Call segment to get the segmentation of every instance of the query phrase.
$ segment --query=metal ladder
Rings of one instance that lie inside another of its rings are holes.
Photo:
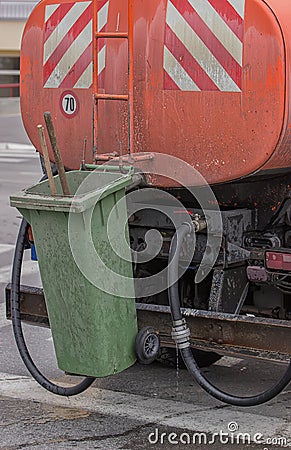
[[[133,96],[134,87],[133,72],[133,63],[134,59],[133,46],[133,4],[134,0],[127,0],[128,4],[128,32],[106,32],[98,31],[98,0],[93,0],[93,28],[94,32],[93,47],[93,62],[94,66],[93,77],[93,88],[94,92],[93,97],[93,144],[94,156],[98,151],[98,106],[99,100],[112,101],[128,101],[128,146],[127,150],[129,155],[133,151],[134,135]],[[126,39],[128,40],[128,94],[124,95],[120,94],[99,93],[98,80],[98,41],[100,38],[107,39],[113,38]]]

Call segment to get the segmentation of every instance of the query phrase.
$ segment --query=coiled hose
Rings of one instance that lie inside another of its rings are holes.
[[[237,406],[255,406],[266,402],[272,399],[282,391],[288,384],[291,380],[291,359],[286,371],[280,380],[273,386],[261,394],[245,397],[231,395],[219,389],[209,382],[199,368],[191,352],[189,339],[190,333],[185,320],[182,316],[180,306],[180,302],[178,286],[178,281],[179,257],[183,241],[186,235],[194,232],[193,226],[188,223],[183,223],[177,230],[172,240],[169,253],[168,276],[169,287],[168,292],[173,324],[173,328],[172,335],[179,349],[184,362],[188,370],[197,382],[204,390],[217,399],[226,403]]]
[[[12,273],[11,304],[13,329],[16,342],[20,355],[26,367],[33,377],[42,387],[55,394],[63,396],[71,396],[76,395],[84,391],[94,382],[95,378],[93,377],[87,377],[78,384],[70,387],[65,387],[59,386],[53,383],[44,376],[36,366],[31,357],[26,344],[22,328],[20,312],[20,285],[21,271],[26,238],[29,225],[24,218],[20,227],[15,249]]]

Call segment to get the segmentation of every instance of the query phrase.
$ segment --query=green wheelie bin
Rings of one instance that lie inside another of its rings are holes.
[[[67,177],[71,196],[62,196],[59,176],[54,177],[58,193],[55,197],[51,195],[48,181],[43,181],[10,197],[11,205],[16,207],[31,225],[32,229],[56,355],[59,368],[69,373],[98,377],[102,377],[117,373],[131,366],[135,361],[134,343],[137,332],[137,325],[132,267],[127,220],[125,189],[131,182],[131,173],[122,174],[116,171],[80,171],[67,172]]]

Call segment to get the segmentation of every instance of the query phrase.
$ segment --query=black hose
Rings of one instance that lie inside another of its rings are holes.
[[[17,346],[21,357],[26,367],[33,377],[42,387],[55,394],[63,396],[71,396],[76,395],[84,391],[94,382],[95,378],[93,377],[87,377],[78,384],[70,387],[62,387],[55,384],[48,380],[39,370],[34,363],[31,357],[26,344],[22,328],[20,310],[20,284],[21,270],[25,244],[29,224],[23,219],[20,227],[15,249],[12,273],[11,304],[13,330]]]
[[[291,359],[286,371],[280,380],[273,386],[261,394],[245,397],[231,395],[219,389],[209,382],[199,368],[194,358],[190,348],[189,337],[190,332],[182,315],[180,307],[180,301],[178,287],[178,280],[179,257],[183,241],[186,235],[193,231],[188,223],[183,223],[176,232],[172,240],[169,253],[168,275],[169,285],[168,293],[169,297],[169,301],[173,322],[173,337],[177,344],[184,362],[187,368],[201,387],[212,396],[221,401],[236,406],[255,406],[266,402],[272,399],[282,391],[288,384],[291,380]]]

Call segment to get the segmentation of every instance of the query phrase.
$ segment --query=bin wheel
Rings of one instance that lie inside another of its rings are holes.
[[[135,344],[135,350],[137,357],[138,362],[145,365],[150,364],[157,358],[159,351],[160,345],[160,341],[158,332],[151,326],[148,326],[141,329],[138,333],[136,337]]]

